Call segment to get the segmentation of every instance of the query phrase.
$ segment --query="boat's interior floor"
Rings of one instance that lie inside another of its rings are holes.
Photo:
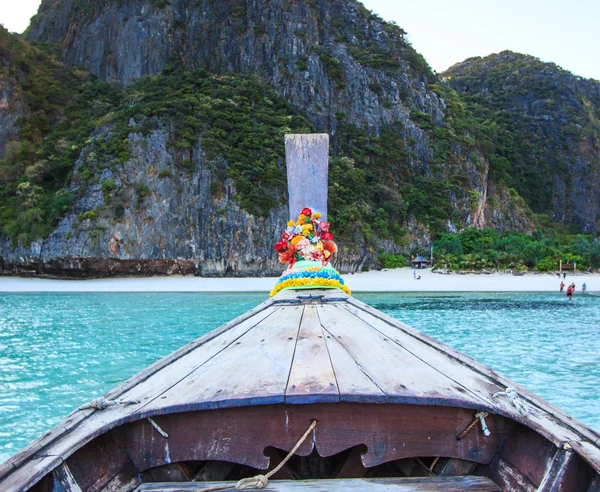
[[[384,492],[388,491],[395,492],[423,492],[427,491],[436,492],[444,491],[449,492],[459,491],[476,492],[496,492],[502,490],[493,481],[485,477],[466,476],[462,477],[410,478],[345,479],[329,480],[304,480],[300,481],[292,480],[270,481],[264,490],[282,492],[304,492],[308,491],[337,492],[347,491]],[[231,490],[235,490],[235,482],[206,482],[196,483],[150,483],[140,485],[134,492],[197,492],[207,488],[230,484]]]

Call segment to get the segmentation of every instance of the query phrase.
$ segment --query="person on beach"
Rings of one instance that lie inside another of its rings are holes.
[[[568,286],[567,291],[568,302],[572,301],[573,289],[573,284],[572,284]]]
[[[414,270],[413,273],[413,279],[416,280],[416,270]]]
[[[584,282],[582,286],[582,292],[584,292],[584,294],[587,290],[587,286],[585,282]]]
[[[562,281],[561,280],[560,287],[560,292],[563,292],[564,291],[565,283]]]

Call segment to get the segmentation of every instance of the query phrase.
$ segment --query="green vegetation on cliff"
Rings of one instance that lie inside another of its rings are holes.
[[[571,223],[587,230],[596,230],[599,226],[595,211],[598,207],[597,200],[591,205],[590,200],[597,192],[597,183],[592,178],[600,168],[600,84],[595,81],[581,79],[551,63],[544,63],[536,58],[507,51],[483,58],[472,58],[456,65],[442,75],[443,79],[460,94],[460,98],[465,101],[472,116],[477,119],[480,138],[485,142],[484,150],[489,160],[492,173],[496,179],[515,189],[527,202],[534,212],[546,214],[563,223]]]
[[[19,141],[8,142],[0,167],[0,230],[13,240],[18,238],[24,245],[35,239],[47,236],[54,228],[58,220],[70,207],[74,197],[66,190],[76,158],[96,127],[97,118],[115,109],[119,102],[120,94],[85,72],[68,68],[58,61],[52,52],[34,47],[0,27],[0,79],[11,85],[13,91],[20,96],[27,108],[27,115],[20,120]]]

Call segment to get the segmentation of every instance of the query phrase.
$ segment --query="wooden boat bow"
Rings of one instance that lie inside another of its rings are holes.
[[[273,490],[449,490],[600,491],[600,435],[533,394],[477,362],[365,304],[336,288],[299,290],[285,289],[250,311],[162,359],[106,394],[105,399],[140,403],[76,410],[67,419],[0,466],[0,491],[74,491],[195,490],[201,488],[193,479],[209,484],[251,477],[279,464],[314,419],[319,424],[268,485]],[[290,145],[305,145],[307,149],[289,148],[287,156],[327,164],[326,137],[289,138]],[[291,174],[290,182],[323,179],[323,171]],[[326,200],[316,193],[311,204],[326,213]],[[292,215],[303,202],[294,194]],[[319,479],[315,481],[289,482],[293,479]]]

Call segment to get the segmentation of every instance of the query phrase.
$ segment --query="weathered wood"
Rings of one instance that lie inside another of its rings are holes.
[[[537,490],[539,492],[559,492],[567,490],[582,491],[586,490],[592,482],[594,473],[585,463],[582,458],[572,451],[558,449],[546,473]]]
[[[117,442],[113,439],[113,432],[109,432],[97,438],[85,446],[76,453],[67,459],[66,463],[70,469],[71,473],[81,488],[87,492],[94,492],[102,490],[112,479],[116,477],[123,468],[131,462]]]
[[[442,374],[453,380],[457,387],[469,392],[479,400],[481,409],[493,410],[497,403],[489,396],[494,393],[505,389],[487,378],[468,368],[463,364],[449,357],[440,357],[440,353],[415,338],[409,336],[404,332],[380,319],[348,303],[342,307],[378,332]]]
[[[511,386],[515,388],[524,401],[528,403],[535,412],[523,418],[507,399],[498,399],[497,404],[497,411],[531,427],[559,447],[563,442],[573,440],[577,442],[581,440],[600,444],[600,433],[596,432],[519,385],[511,381],[471,358],[410,327],[354,298],[350,297],[347,302],[399,329],[437,351],[443,356],[449,357],[459,361],[467,367],[490,379],[490,381],[502,387]],[[583,457],[591,466],[600,471],[600,449],[598,445],[592,448],[582,446],[580,451]]]
[[[425,466],[423,462],[418,458],[411,458],[409,459],[401,460],[391,463],[401,471],[403,476],[408,477],[434,477],[435,475],[429,468]]]
[[[297,450],[299,456],[308,456],[315,445],[320,457],[330,457],[359,445],[365,445],[367,449],[362,457],[363,466],[370,467],[398,459],[427,456],[447,456],[486,464],[490,462],[496,453],[506,432],[515,424],[498,416],[489,425],[496,431],[489,438],[479,439],[475,433],[458,442],[455,437],[457,429],[462,428],[471,420],[471,411],[447,407],[341,403],[335,404],[290,405],[271,405],[213,410],[167,415],[161,417],[160,425],[169,430],[169,439],[158,438],[147,421],[139,421],[121,427],[115,433],[117,440],[137,468],[142,471],[172,462],[201,461],[229,461],[264,470],[270,467],[265,451],[269,446],[288,452],[305,431],[311,418],[319,421],[313,439],[308,440]]]
[[[522,474],[519,470],[506,461],[497,456],[489,466],[487,475],[504,490],[524,492],[535,492],[537,487],[528,480],[526,476]]]
[[[337,475],[337,479],[350,478],[361,478],[366,476],[367,471],[362,462],[362,454],[367,451],[365,446],[355,446],[351,451],[342,467]]]
[[[600,474],[596,474],[589,487],[586,492],[600,492]]]
[[[549,441],[534,431],[526,427],[518,426],[515,430],[505,441],[498,454],[504,460],[509,463],[528,479],[535,487],[539,486],[558,449]]]
[[[53,492],[82,492],[81,488],[71,473],[70,469],[66,463],[63,463],[56,468],[55,468],[52,475],[54,480],[53,487]]]
[[[155,400],[145,407],[142,413],[161,412],[165,407],[169,407],[169,411],[183,411],[231,406],[283,403],[292,360],[304,306],[288,306],[279,308],[275,313],[250,330],[223,351],[220,357],[210,360],[162,395],[160,399]]]
[[[326,332],[336,338],[339,342],[360,366],[368,377],[384,392],[390,402],[399,403],[418,403],[436,405],[450,405],[478,409],[482,407],[483,401],[478,397],[470,393],[436,369],[426,363],[358,318],[339,305],[323,305],[318,307],[319,316]],[[347,395],[340,395],[340,399],[345,402]]]
[[[269,468],[273,469],[279,466],[285,456],[286,455],[282,456],[283,453],[276,449],[271,447],[266,450],[265,454],[269,459]],[[291,480],[295,479],[295,478],[290,471],[286,463],[279,471],[272,476],[272,480]]]
[[[127,462],[124,466],[101,490],[101,492],[130,492],[136,488],[141,482],[139,474],[131,462]]]
[[[290,217],[296,219],[304,207],[309,207],[315,212],[321,212],[325,221],[327,216],[327,193],[323,191],[328,189],[329,134],[289,134],[285,136],[286,159]]]
[[[340,341],[329,333],[324,332],[325,338],[327,345],[339,390],[341,400],[349,402],[378,403],[388,403],[389,399],[367,374],[361,366],[359,361],[356,361]]]
[[[95,412],[91,415],[80,426],[72,425],[73,431],[65,433],[51,445],[38,452],[38,455],[53,455],[60,456],[64,459],[93,439],[116,425],[130,419],[145,415],[144,407],[148,403],[157,400],[155,407],[167,406],[171,403],[159,397],[167,390],[178,383],[208,361],[212,359],[250,330],[276,312],[278,307],[268,307],[253,316],[228,329],[218,337],[208,339],[205,343],[186,353],[178,359],[173,361],[159,372],[150,376],[122,396],[123,399],[142,401],[139,405],[118,406]],[[77,418],[77,414],[72,414],[73,418]],[[70,416],[65,423],[69,424]]]
[[[0,483],[0,490],[3,492],[20,492],[29,489],[34,485],[45,475],[51,472],[63,462],[59,457],[43,457],[41,458],[32,458],[27,461],[27,466],[20,467],[4,478]]]
[[[314,480],[290,481],[271,481],[268,486],[268,490],[284,492],[320,491],[324,492],[347,491],[371,491],[375,492],[394,491],[404,491],[457,492],[461,491],[496,492],[502,490],[488,478],[471,476],[471,477],[417,478],[393,478]],[[234,491],[235,482],[212,482],[208,483],[186,483],[176,484],[166,483],[142,484],[137,490],[141,492],[189,492],[197,490],[200,485],[204,487],[231,484]]]
[[[303,314],[292,363],[289,379],[285,393],[285,402],[302,404],[317,402],[339,402],[339,391],[326,344],[315,306],[305,306]]]
[[[477,466],[477,463],[458,459],[450,459],[442,458],[435,467],[433,471],[436,475],[443,476],[464,476],[473,474]]]

